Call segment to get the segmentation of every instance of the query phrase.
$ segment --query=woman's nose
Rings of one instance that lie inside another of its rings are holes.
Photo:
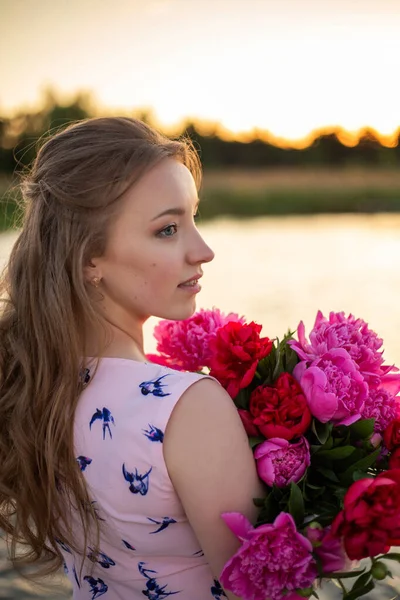
[[[215,254],[211,248],[207,244],[202,237],[199,232],[195,232],[197,233],[197,237],[196,241],[191,250],[188,254],[188,259],[190,263],[195,264],[211,262],[214,258]]]

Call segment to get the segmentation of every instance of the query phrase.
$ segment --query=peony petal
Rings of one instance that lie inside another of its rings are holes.
[[[360,419],[361,419],[361,414],[357,413],[358,414],[350,415],[348,416],[343,418],[336,422],[336,419],[335,421],[335,425],[343,425],[348,426],[356,422]]]
[[[242,541],[247,540],[250,532],[254,529],[252,525],[249,520],[245,516],[240,513],[234,512],[228,512],[226,513],[222,513],[221,517],[232,532]]]
[[[266,483],[269,487],[273,487],[276,478],[275,474],[275,470],[271,458],[267,457],[264,457],[257,461],[257,472],[260,479]]]
[[[374,480],[369,478],[364,478],[366,479],[361,479],[353,483],[348,490],[345,496],[344,501],[344,505],[345,509],[351,504],[355,502],[365,491],[367,489],[371,486]]]
[[[384,389],[390,393],[395,396],[400,392],[400,374],[396,373],[389,373],[391,374],[384,375],[381,379],[381,385]]]
[[[328,422],[335,413],[338,407],[338,400],[334,393],[324,392],[327,380],[325,373],[317,367],[311,367],[305,371],[301,379],[300,384],[306,396],[309,408],[313,416],[323,423]]]
[[[307,362],[305,361],[300,361],[295,367],[292,374],[295,379],[299,382],[300,382],[303,375],[307,369]]]
[[[287,448],[289,446],[289,442],[285,439],[279,438],[272,438],[257,446],[253,456],[257,459],[261,458],[272,450],[278,450],[283,448]]]
[[[307,342],[305,334],[305,326],[303,321],[300,321],[300,322],[297,329],[297,333],[299,341],[299,342],[303,348],[307,345]]]
[[[321,310],[318,310],[314,324],[313,330],[314,329],[319,326],[321,322],[327,322],[327,320],[324,316]]]
[[[297,531],[296,525],[294,520],[293,518],[289,513],[281,512],[275,519],[274,523],[273,524],[275,528],[289,526],[289,528],[293,530],[293,531]],[[311,548],[311,544],[310,542],[310,546]]]
[[[254,361],[248,368],[246,372],[243,376],[241,381],[239,385],[240,389],[242,389],[248,386],[249,386],[252,381],[257,368],[258,362],[259,361]]]

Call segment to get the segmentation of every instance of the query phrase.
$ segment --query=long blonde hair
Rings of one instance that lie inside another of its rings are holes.
[[[87,541],[92,524],[98,526],[74,452],[73,431],[74,413],[83,385],[81,374],[88,325],[101,327],[101,320],[93,305],[82,271],[93,256],[99,256],[104,252],[109,225],[118,210],[120,197],[144,174],[163,158],[172,157],[187,165],[199,187],[202,172],[197,154],[188,140],[172,141],[138,120],[127,118],[95,118],[76,123],[47,140],[39,151],[30,173],[21,185],[24,208],[23,226],[0,282],[1,303],[0,330],[0,524],[10,540],[10,557],[15,566],[28,562],[42,561],[41,573],[51,573],[60,567],[62,559],[57,543],[61,540],[79,553],[71,532],[70,516],[72,505],[77,511]],[[25,545],[25,552],[17,555],[15,546],[20,543]]]

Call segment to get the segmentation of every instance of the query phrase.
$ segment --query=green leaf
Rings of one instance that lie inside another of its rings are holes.
[[[277,517],[281,510],[279,503],[272,493],[270,493],[264,502],[264,506],[258,516],[257,522],[256,524],[257,526],[268,522],[269,523],[273,521]]]
[[[372,578],[371,572],[369,571],[359,576],[354,583],[351,589],[351,591],[355,590],[355,589],[364,587]]]
[[[265,438],[260,436],[254,437],[250,436],[252,437],[249,437],[249,444],[252,449],[257,445],[265,441]]]
[[[316,419],[313,419],[312,426],[311,428],[318,440],[322,445],[326,443],[330,434],[332,428],[330,424],[326,423],[322,423]]]
[[[279,344],[275,351],[276,353],[276,363],[272,376],[274,383],[278,377],[284,372],[283,364],[282,353],[280,345]]]
[[[288,505],[289,512],[293,517],[297,525],[302,525],[304,520],[304,503],[302,494],[300,488],[293,481],[290,485],[290,493]]]
[[[314,456],[318,456],[318,458],[326,458],[330,460],[340,460],[349,457],[354,451],[356,449],[352,446],[342,446],[328,450],[321,450]]]
[[[312,490],[320,491],[320,490],[325,488],[325,486],[318,485],[314,485],[310,483],[307,483],[306,486],[307,487]]]
[[[253,498],[253,503],[255,506],[260,508],[264,506],[265,500],[265,498]]]
[[[364,471],[357,470],[352,473],[352,477],[353,481],[357,481],[361,479],[369,478],[373,478],[375,477],[374,475],[369,473],[365,473],[365,471]]]
[[[362,419],[356,422],[349,426],[350,431],[352,435],[358,439],[368,439],[373,435],[375,421],[374,417],[369,419]]]
[[[378,559],[387,559],[394,560],[398,562],[400,562],[400,553],[391,552],[378,557],[380,558]]]
[[[360,597],[368,593],[374,589],[375,585],[373,580],[372,580],[364,586],[363,587],[359,587],[351,591],[343,596],[343,600],[355,600]]]
[[[370,466],[374,465],[382,449],[378,448],[375,451],[352,464],[348,469],[339,475],[340,480],[348,485],[350,485],[353,481],[353,472],[366,471]]]
[[[234,403],[236,407],[241,409],[248,410],[250,397],[250,393],[248,389],[241,389],[238,394],[234,399]]]
[[[288,343],[289,340],[293,339],[293,333],[289,332],[284,337],[281,343],[281,346],[283,350],[283,367],[286,372],[292,373],[294,368],[300,361],[298,356]]]
[[[275,343],[270,353],[263,359],[258,362],[257,368],[257,372],[261,377],[263,385],[272,386],[273,384],[273,373],[275,369],[276,365],[277,355],[277,351]]]
[[[365,566],[363,569],[356,571],[337,572],[327,573],[323,573],[322,577],[328,579],[340,579],[351,578],[356,577],[363,574],[365,571]]]
[[[319,472],[325,477],[331,481],[339,484],[339,480],[336,474],[330,469],[328,469],[324,467],[318,467],[315,471]]]

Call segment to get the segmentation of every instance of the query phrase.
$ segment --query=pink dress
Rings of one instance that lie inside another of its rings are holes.
[[[65,561],[65,570],[73,586],[73,599],[78,600],[94,600],[101,597],[105,600],[125,600],[145,598],[152,600],[161,600],[171,597],[181,600],[211,600],[225,597],[223,590],[211,571],[168,475],[162,448],[164,432],[173,408],[184,391],[203,376],[198,374],[176,371],[158,365],[117,358],[104,358],[101,362],[93,379],[80,397],[75,416],[74,437],[77,462],[85,477],[95,510],[103,528],[100,539],[100,555],[94,556],[91,546],[87,547],[86,559],[80,578],[79,573],[81,559],[60,541],[60,545]],[[80,539],[79,527],[74,525],[74,534]],[[88,382],[92,373],[87,370],[83,375]]]

